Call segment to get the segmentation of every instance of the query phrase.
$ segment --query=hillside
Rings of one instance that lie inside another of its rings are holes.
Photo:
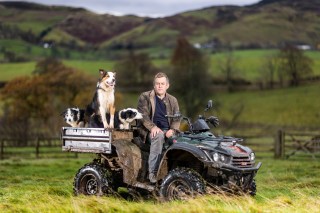
[[[256,4],[242,7],[236,6],[220,6],[210,7],[178,14],[173,16],[161,18],[154,18],[131,16],[98,15],[82,8],[76,8],[57,6],[47,6],[38,4],[22,2],[0,2],[0,39],[15,39],[22,40],[32,45],[38,45],[46,42],[53,43],[55,47],[71,49],[112,50],[119,50],[126,49],[129,45],[139,49],[173,49],[177,36],[184,36],[194,43],[199,43],[202,47],[219,49],[231,45],[236,48],[246,49],[251,48],[271,48],[278,47],[286,42],[306,44],[319,49],[320,39],[320,0],[301,1],[297,0],[264,0]]]
[[[137,33],[135,29],[126,34],[125,39],[131,39],[137,42],[139,46],[149,44],[157,44],[160,36],[164,34],[167,41],[165,45],[173,47],[176,35],[186,36],[194,43],[206,44],[213,46],[226,45],[230,44],[233,46],[241,48],[277,47],[285,42],[303,43],[316,46],[320,43],[320,0],[308,1],[268,1],[263,1],[258,4],[245,7],[227,6],[211,7],[179,14],[174,16],[156,20],[144,25],[144,29]],[[117,42],[125,42],[119,38],[115,38]]]

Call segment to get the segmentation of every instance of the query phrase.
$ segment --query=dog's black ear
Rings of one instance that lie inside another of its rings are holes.
[[[131,110],[128,110],[127,112],[127,116],[128,118],[132,118],[135,117],[136,114],[137,113]]]
[[[78,110],[74,110],[73,108],[72,112],[76,115],[78,114]]]
[[[101,68],[100,67],[99,72],[102,78],[103,77],[106,75],[106,71],[104,69]]]
[[[127,111],[121,111],[120,113],[120,117],[123,119],[127,119],[128,115]]]

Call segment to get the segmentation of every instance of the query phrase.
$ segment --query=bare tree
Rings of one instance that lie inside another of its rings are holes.
[[[234,89],[233,81],[238,70],[236,66],[236,60],[234,56],[233,52],[230,48],[225,55],[225,57],[221,60],[218,63],[218,68],[223,75],[223,77],[227,85],[227,88],[229,92],[232,92]]]
[[[151,60],[148,54],[144,53],[135,53],[134,50],[130,50],[128,55],[120,61],[115,65],[115,69],[117,73],[117,78],[121,80],[118,81],[120,87],[126,87],[134,85],[144,86],[150,84],[154,75],[157,71],[157,68],[153,65]]]
[[[192,46],[186,39],[182,37],[177,40],[177,44],[172,57],[171,62],[173,66],[172,81],[171,85],[174,91],[179,97],[179,102],[183,104],[185,108],[188,115],[194,115],[198,113],[198,109],[206,103],[207,99],[210,95],[209,89],[210,77],[208,73],[208,59],[197,49]]]
[[[277,57],[278,56],[274,54],[266,57],[262,68],[262,79],[264,79],[267,85],[267,88],[272,89],[273,89],[275,84],[277,75],[279,68],[279,58]],[[282,78],[278,75],[280,81]]]
[[[280,50],[279,56],[280,60],[280,71],[284,73],[289,79],[289,85],[292,86],[299,86],[300,83],[303,78],[304,77],[310,74],[312,74],[312,66],[313,62],[311,58],[305,56],[303,51],[291,45],[286,46]]]

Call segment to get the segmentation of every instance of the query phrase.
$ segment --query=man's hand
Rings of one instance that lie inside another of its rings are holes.
[[[175,132],[174,130],[170,129],[166,132],[166,137],[169,138],[173,136]]]
[[[150,133],[152,139],[153,138],[160,132],[163,132],[161,129],[156,126],[155,126],[151,129]]]

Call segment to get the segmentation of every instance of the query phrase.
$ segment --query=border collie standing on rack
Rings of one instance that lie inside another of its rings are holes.
[[[114,96],[115,89],[116,77],[115,79],[116,73],[114,72],[106,71],[102,69],[99,70],[100,74],[100,78],[97,84],[96,92],[95,93],[92,101],[87,107],[86,113],[92,118],[98,115],[101,119],[102,124],[103,122],[103,128],[114,128],[114,123],[115,105],[114,107],[115,99],[115,94]],[[93,119],[90,119],[89,127],[100,127],[95,125]],[[110,114],[110,122],[109,124],[106,117],[106,113]]]

